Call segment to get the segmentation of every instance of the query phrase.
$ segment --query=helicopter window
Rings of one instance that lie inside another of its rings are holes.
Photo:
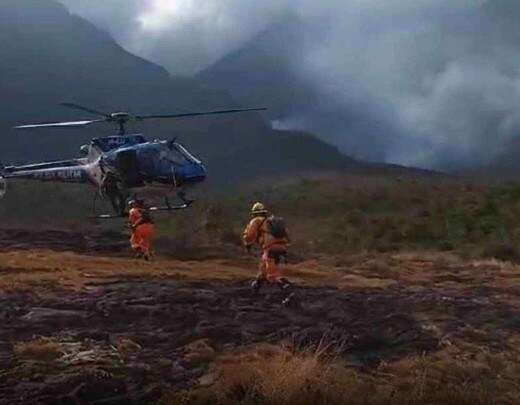
[[[163,155],[162,158],[169,161],[170,162],[178,164],[184,164],[189,163],[189,160],[179,151],[175,149],[170,149],[167,154]]]
[[[154,148],[146,148],[139,151],[139,163],[140,169],[146,172],[154,172],[156,168],[157,163],[160,158],[160,154],[158,150]]]
[[[200,163],[198,164],[202,163],[192,155],[181,145],[177,143],[175,143],[174,146],[178,152],[182,154],[185,158],[187,160],[196,163]]]
[[[149,147],[147,148],[143,148],[139,153],[139,167],[142,172],[147,173],[169,173],[173,170],[172,166],[179,165],[177,166],[184,165],[190,161],[181,153],[177,150],[173,149],[158,147]]]

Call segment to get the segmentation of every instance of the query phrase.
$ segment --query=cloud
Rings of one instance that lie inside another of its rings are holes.
[[[116,39],[131,51],[165,66],[174,74],[189,75],[206,67],[231,51],[238,48],[266,27],[289,8],[290,0],[110,0],[106,1],[80,0],[60,0],[74,13],[78,14],[94,22],[113,34]]]
[[[287,1],[281,0],[264,0],[260,2],[253,0],[151,0],[146,10],[138,17],[143,41],[137,41],[140,50],[160,63],[169,66],[170,70],[179,74],[191,74],[206,67],[244,44],[259,32],[264,29],[287,8]]]
[[[87,17],[111,32],[126,48],[163,65],[176,74],[193,74],[247,43],[252,38],[289,11],[297,15],[313,33],[302,32],[301,41],[285,44],[287,54],[298,60],[291,65],[292,73],[332,106],[324,113],[311,105],[299,115],[283,117],[275,124],[281,127],[291,125],[325,133],[346,151],[365,157],[432,167],[463,165],[489,160],[505,148],[520,130],[520,32],[516,22],[520,14],[520,3],[513,0],[191,0],[116,0],[106,1],[62,0],[72,11]]]
[[[57,0],[68,8],[70,12],[77,14],[91,21],[101,28],[107,31],[123,45],[131,47],[132,35],[135,31],[138,24],[138,16],[148,8],[149,0]]]

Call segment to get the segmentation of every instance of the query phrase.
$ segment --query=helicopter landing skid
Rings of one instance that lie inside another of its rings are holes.
[[[183,210],[189,208],[194,202],[194,200],[190,200],[185,198],[181,198],[183,203],[179,205],[171,205],[168,199],[169,198],[165,198],[165,206],[152,206],[145,209],[151,212],[167,212]],[[126,218],[128,214],[125,213],[121,214],[105,214],[97,215],[89,217],[91,219],[109,219]]]
[[[166,196],[165,199],[165,205],[163,206],[153,206],[148,208],[148,210],[152,212],[163,211],[173,211],[182,210],[188,208],[193,204],[194,200],[190,200],[186,198],[185,194],[183,192],[179,192],[178,195],[182,202],[182,204],[178,205],[171,205],[168,198]]]
[[[191,203],[185,203],[181,205],[175,206],[158,206],[150,207],[149,206],[148,211],[152,212],[165,211],[174,211],[186,209],[190,207],[190,205],[194,202],[189,202]]]

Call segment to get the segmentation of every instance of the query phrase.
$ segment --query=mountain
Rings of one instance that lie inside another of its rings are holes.
[[[520,161],[518,157],[520,154],[520,139],[513,139],[503,148],[501,153],[486,163],[475,167],[470,168],[464,171],[459,171],[459,174],[482,179],[508,181],[518,181],[520,170]]]
[[[251,104],[263,103],[270,106],[269,115],[274,119],[283,117],[307,107],[309,103],[318,103],[317,96],[313,90],[304,80],[300,80],[294,72],[292,66],[296,59],[295,50],[290,50],[291,43],[302,42],[301,36],[308,31],[301,20],[292,14],[287,14],[275,22],[266,29],[236,51],[232,52],[199,73],[196,77],[209,87],[219,89],[227,89],[238,100]]]
[[[173,77],[161,67],[127,52],[108,35],[80,17],[70,14],[66,8],[55,0],[1,0],[0,5],[0,92],[3,104],[0,114],[0,158],[1,162],[60,158],[77,154],[79,146],[95,136],[111,135],[113,129],[100,127],[83,130],[42,130],[27,132],[14,131],[10,128],[17,124],[72,119],[89,118],[87,114],[70,111],[58,105],[62,101],[72,101],[105,111],[124,110],[139,113],[152,113],[181,112],[246,106],[231,97],[225,89],[209,88],[199,79]],[[309,134],[285,131],[274,131],[259,113],[248,113],[238,115],[167,121],[141,125],[139,129],[151,138],[176,136],[206,162],[213,178],[222,180],[239,179],[265,171],[310,170],[341,168],[354,163],[335,149]]]
[[[236,51],[232,52],[199,73],[196,78],[207,87],[219,91],[227,90],[240,104],[264,104],[269,106],[268,118],[281,127],[304,128],[312,132],[319,133],[319,138],[338,146],[342,152],[355,156],[363,152],[362,158],[377,161],[383,161],[391,141],[389,134],[392,129],[371,115],[371,110],[364,105],[352,106],[347,111],[344,105],[315,85],[315,79],[309,79],[305,73],[306,53],[323,39],[324,33],[315,27],[321,24],[310,24],[293,13],[286,13]],[[368,151],[366,145],[371,145]],[[320,25],[327,26],[326,22]]]

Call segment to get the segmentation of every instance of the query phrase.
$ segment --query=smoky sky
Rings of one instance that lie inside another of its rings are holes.
[[[286,53],[295,57],[291,67],[293,74],[335,106],[333,110],[338,113],[362,115],[363,125],[327,128],[327,120],[312,113],[311,109],[276,119],[276,125],[285,128],[308,129],[319,132],[333,131],[336,144],[343,146],[342,137],[357,137],[356,156],[374,158],[374,149],[384,145],[384,151],[376,157],[392,162],[439,168],[485,163],[506,150],[520,131],[520,32],[516,23],[520,17],[520,2],[513,0],[174,0],[60,0],[73,12],[83,16],[109,32],[127,49],[164,66],[173,74],[191,76],[243,46],[287,12],[295,14],[314,35],[302,32],[301,39],[286,45]]]

